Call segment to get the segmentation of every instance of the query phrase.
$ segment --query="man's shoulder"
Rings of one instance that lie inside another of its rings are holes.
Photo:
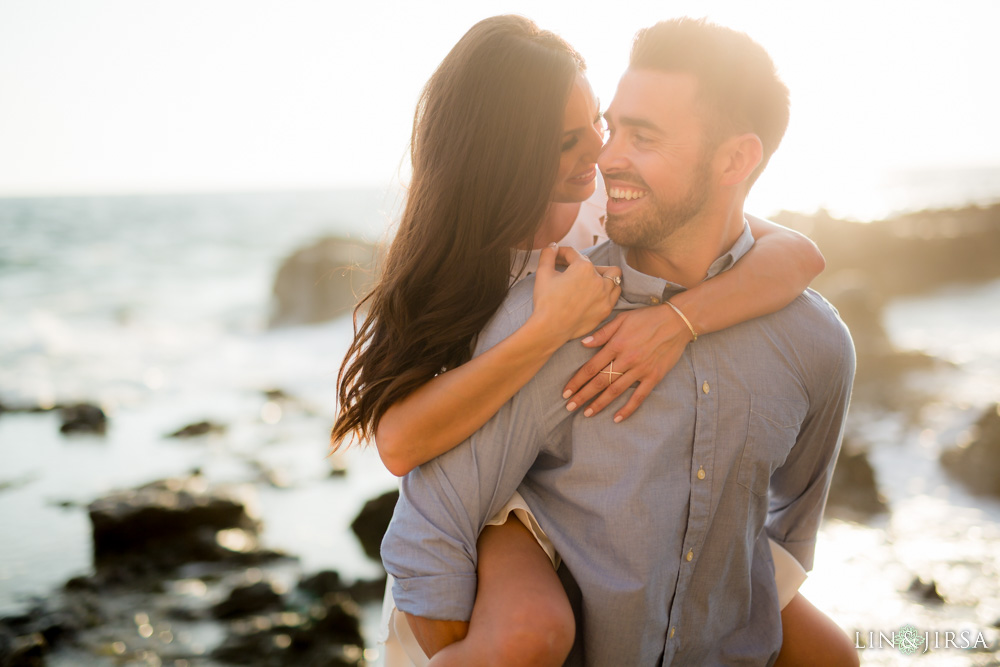
[[[818,292],[808,287],[786,308],[773,315],[782,320],[783,324],[791,327],[795,330],[807,335],[811,332],[825,334],[836,340],[850,340],[850,333],[835,307]]]
[[[789,348],[797,350],[797,356],[817,375],[816,379],[822,381],[830,373],[837,373],[853,378],[855,353],[851,335],[835,307],[815,290],[807,289],[785,308],[762,318],[772,329],[772,335],[777,339],[784,338]]]

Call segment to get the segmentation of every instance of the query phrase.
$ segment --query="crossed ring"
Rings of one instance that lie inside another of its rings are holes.
[[[602,274],[602,277],[608,279],[612,281],[615,286],[620,286],[622,282],[622,278],[619,276],[610,276]]]
[[[613,360],[609,365],[607,370],[602,370],[601,373],[606,373],[609,378],[609,385],[614,382],[615,376],[621,376],[625,374],[621,372],[615,372],[613,369]]]

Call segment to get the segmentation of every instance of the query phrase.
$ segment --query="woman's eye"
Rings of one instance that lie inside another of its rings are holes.
[[[633,137],[634,141],[638,144],[648,143],[650,140],[649,138],[643,135],[639,134],[634,134]]]
[[[577,136],[573,136],[565,141],[564,142],[561,147],[561,151],[565,152],[573,148],[577,144],[578,140]]]

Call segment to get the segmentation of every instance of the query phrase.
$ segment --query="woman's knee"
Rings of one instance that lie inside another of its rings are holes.
[[[550,596],[531,596],[521,600],[510,611],[502,627],[496,627],[490,649],[498,665],[523,665],[527,666],[562,665],[572,648],[575,637],[575,619],[566,597],[555,599]]]

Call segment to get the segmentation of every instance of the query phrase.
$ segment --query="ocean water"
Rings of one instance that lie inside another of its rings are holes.
[[[212,482],[256,482],[264,468],[287,489],[255,483],[268,546],[300,556],[303,572],[335,567],[349,578],[378,576],[380,569],[365,556],[347,528],[365,500],[396,484],[374,455],[359,450],[328,458],[328,431],[335,414],[334,385],[337,370],[352,333],[348,317],[320,326],[267,331],[272,280],[282,259],[297,248],[327,233],[379,241],[385,233],[393,196],[377,189],[348,192],[0,200],[0,402],[10,406],[47,406],[83,401],[99,403],[110,417],[107,436],[63,437],[58,414],[4,413],[0,418],[0,616],[21,609],[74,575],[86,573],[92,564],[86,504],[108,491],[200,469]],[[164,438],[184,425],[206,419],[227,426],[225,434],[187,441]],[[293,400],[270,402],[265,391],[282,389]],[[345,466],[351,473],[331,480],[330,469]]]
[[[254,482],[267,545],[299,555],[303,572],[335,567],[349,578],[377,576],[379,567],[366,559],[347,527],[364,501],[396,484],[371,452],[353,449],[329,458],[326,438],[335,413],[334,381],[352,332],[349,317],[315,326],[267,331],[271,283],[282,258],[321,235],[334,234],[377,240],[384,238],[399,197],[376,189],[334,192],[25,199],[0,199],[0,403],[48,406],[81,400],[102,404],[110,418],[106,437],[62,437],[57,414],[6,413],[0,416],[0,615],[19,609],[90,567],[90,532],[85,505],[107,491],[199,469],[212,481]],[[936,463],[940,448],[952,445],[985,406],[1000,397],[1000,281],[892,302],[885,322],[897,346],[924,350],[954,362],[953,369],[912,381],[935,389],[938,396],[914,419],[859,409],[856,422],[873,444],[872,460],[893,514],[870,525],[828,520],[821,533],[816,569],[802,591],[851,631],[892,630],[907,622],[929,630],[984,629],[996,647],[996,630],[988,628],[1000,615],[1000,502],[969,496],[944,477]],[[920,605],[904,592],[913,576],[936,580],[949,603],[937,609]],[[203,418],[227,425],[224,433],[188,441],[164,438],[167,433]],[[953,191],[939,205],[992,201],[1000,192],[1000,184],[992,190]],[[970,664],[968,652],[940,651],[925,657],[932,664]],[[865,650],[865,663],[892,664],[893,653]],[[262,468],[283,481],[279,486],[259,482]],[[293,398],[273,402],[264,393],[274,388]],[[346,467],[347,475],[330,477],[331,467]]]

